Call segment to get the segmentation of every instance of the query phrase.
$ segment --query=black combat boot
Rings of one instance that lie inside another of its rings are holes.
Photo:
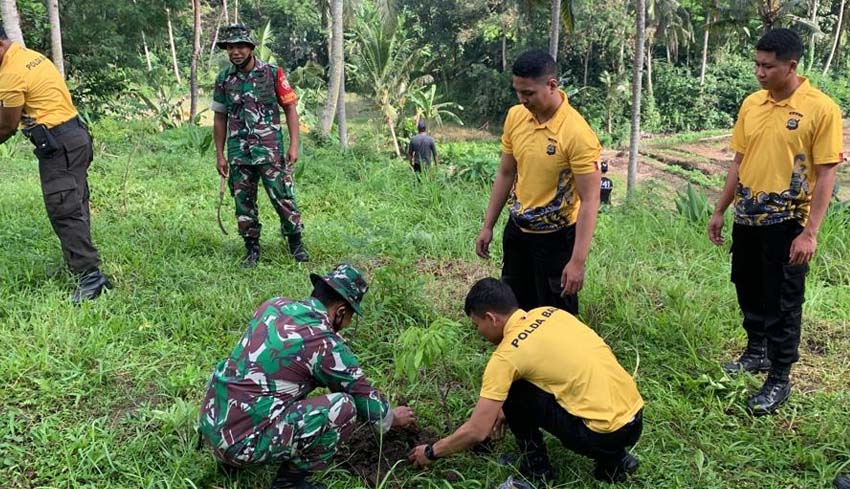
[[[748,410],[755,416],[760,416],[774,413],[788,398],[791,393],[791,384],[789,380],[790,365],[773,365],[766,381],[760,391],[751,398],[748,403]]]
[[[767,349],[766,340],[748,341],[747,346],[739,358],[735,361],[728,363],[724,366],[724,370],[730,374],[738,374],[743,372],[754,373],[765,372],[770,371],[771,363],[767,356]]]
[[[112,288],[111,284],[105,276],[97,269],[84,273],[81,277],[78,287],[72,295],[71,300],[75,306],[79,306],[83,301],[95,299],[104,292]]]
[[[624,482],[628,476],[636,471],[639,466],[639,460],[635,457],[627,453],[620,461],[612,464],[597,462],[593,474],[596,479],[604,482],[615,483]]]
[[[846,475],[842,475],[840,474],[836,476],[833,482],[835,489],[850,489],[850,478]]]
[[[306,249],[303,244],[300,233],[287,236],[289,248],[290,252],[297,262],[309,262],[309,255]]]
[[[310,474],[310,472],[296,470],[287,463],[285,463],[280,466],[272,483],[269,489],[326,489],[325,485],[308,481],[307,478]]]
[[[259,239],[255,238],[245,238],[246,255],[241,265],[244,268],[249,268],[253,267],[257,264],[260,259],[260,248]]]

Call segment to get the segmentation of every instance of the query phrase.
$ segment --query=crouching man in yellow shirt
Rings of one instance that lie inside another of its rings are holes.
[[[606,482],[620,482],[637,469],[638,460],[625,450],[637,442],[642,431],[642,412],[644,403],[631,376],[622,368],[606,343],[592,330],[571,314],[553,307],[542,307],[526,311],[519,309],[516,297],[509,286],[495,278],[485,278],[474,284],[466,298],[464,309],[483,337],[497,346],[485,368],[479,400],[469,420],[451,435],[431,445],[419,445],[412,450],[408,460],[419,466],[427,466],[437,459],[467,449],[500,431],[505,421],[516,438],[520,451],[520,473],[528,480],[550,482],[555,476],[549,461],[541,429],[557,437],[566,448],[592,458],[596,463],[593,477]],[[510,481],[501,487],[530,487],[521,481]]]

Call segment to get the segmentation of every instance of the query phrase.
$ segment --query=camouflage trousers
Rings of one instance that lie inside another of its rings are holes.
[[[280,219],[282,233],[287,236],[300,233],[303,228],[301,217],[296,204],[293,189],[293,182],[290,170],[281,163],[272,163],[260,165],[230,165],[228,182],[231,194],[234,198],[236,215],[239,234],[244,238],[259,239],[261,228],[258,215],[257,203],[258,183],[262,181],[271,202]]]
[[[217,459],[238,467],[255,464],[279,462],[284,463],[293,474],[323,470],[335,454],[340,443],[348,439],[353,433],[356,417],[356,407],[351,396],[344,393],[331,393],[326,395],[307,398],[292,405],[277,415],[264,431],[252,433],[241,441],[223,450],[214,447],[213,452]]]

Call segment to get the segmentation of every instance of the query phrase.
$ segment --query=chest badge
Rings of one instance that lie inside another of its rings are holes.
[[[799,119],[791,118],[787,121],[786,126],[786,128],[790,130],[796,130],[799,126]]]
[[[547,156],[548,155],[554,155],[556,152],[556,145],[557,141],[551,138],[548,138],[548,145],[546,149]]]

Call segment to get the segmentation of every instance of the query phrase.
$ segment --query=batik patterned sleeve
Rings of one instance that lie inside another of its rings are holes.
[[[354,353],[340,340],[331,340],[332,344],[316,364],[314,375],[317,380],[335,392],[345,392],[353,397],[359,419],[371,422],[377,430],[385,432],[389,430],[392,425],[393,416],[388,401],[378,390],[373,387],[365,376]]]
[[[295,104],[297,101],[297,96],[294,90],[288,81],[283,68],[278,67],[277,70],[275,80],[275,90],[278,103],[281,107]]]

